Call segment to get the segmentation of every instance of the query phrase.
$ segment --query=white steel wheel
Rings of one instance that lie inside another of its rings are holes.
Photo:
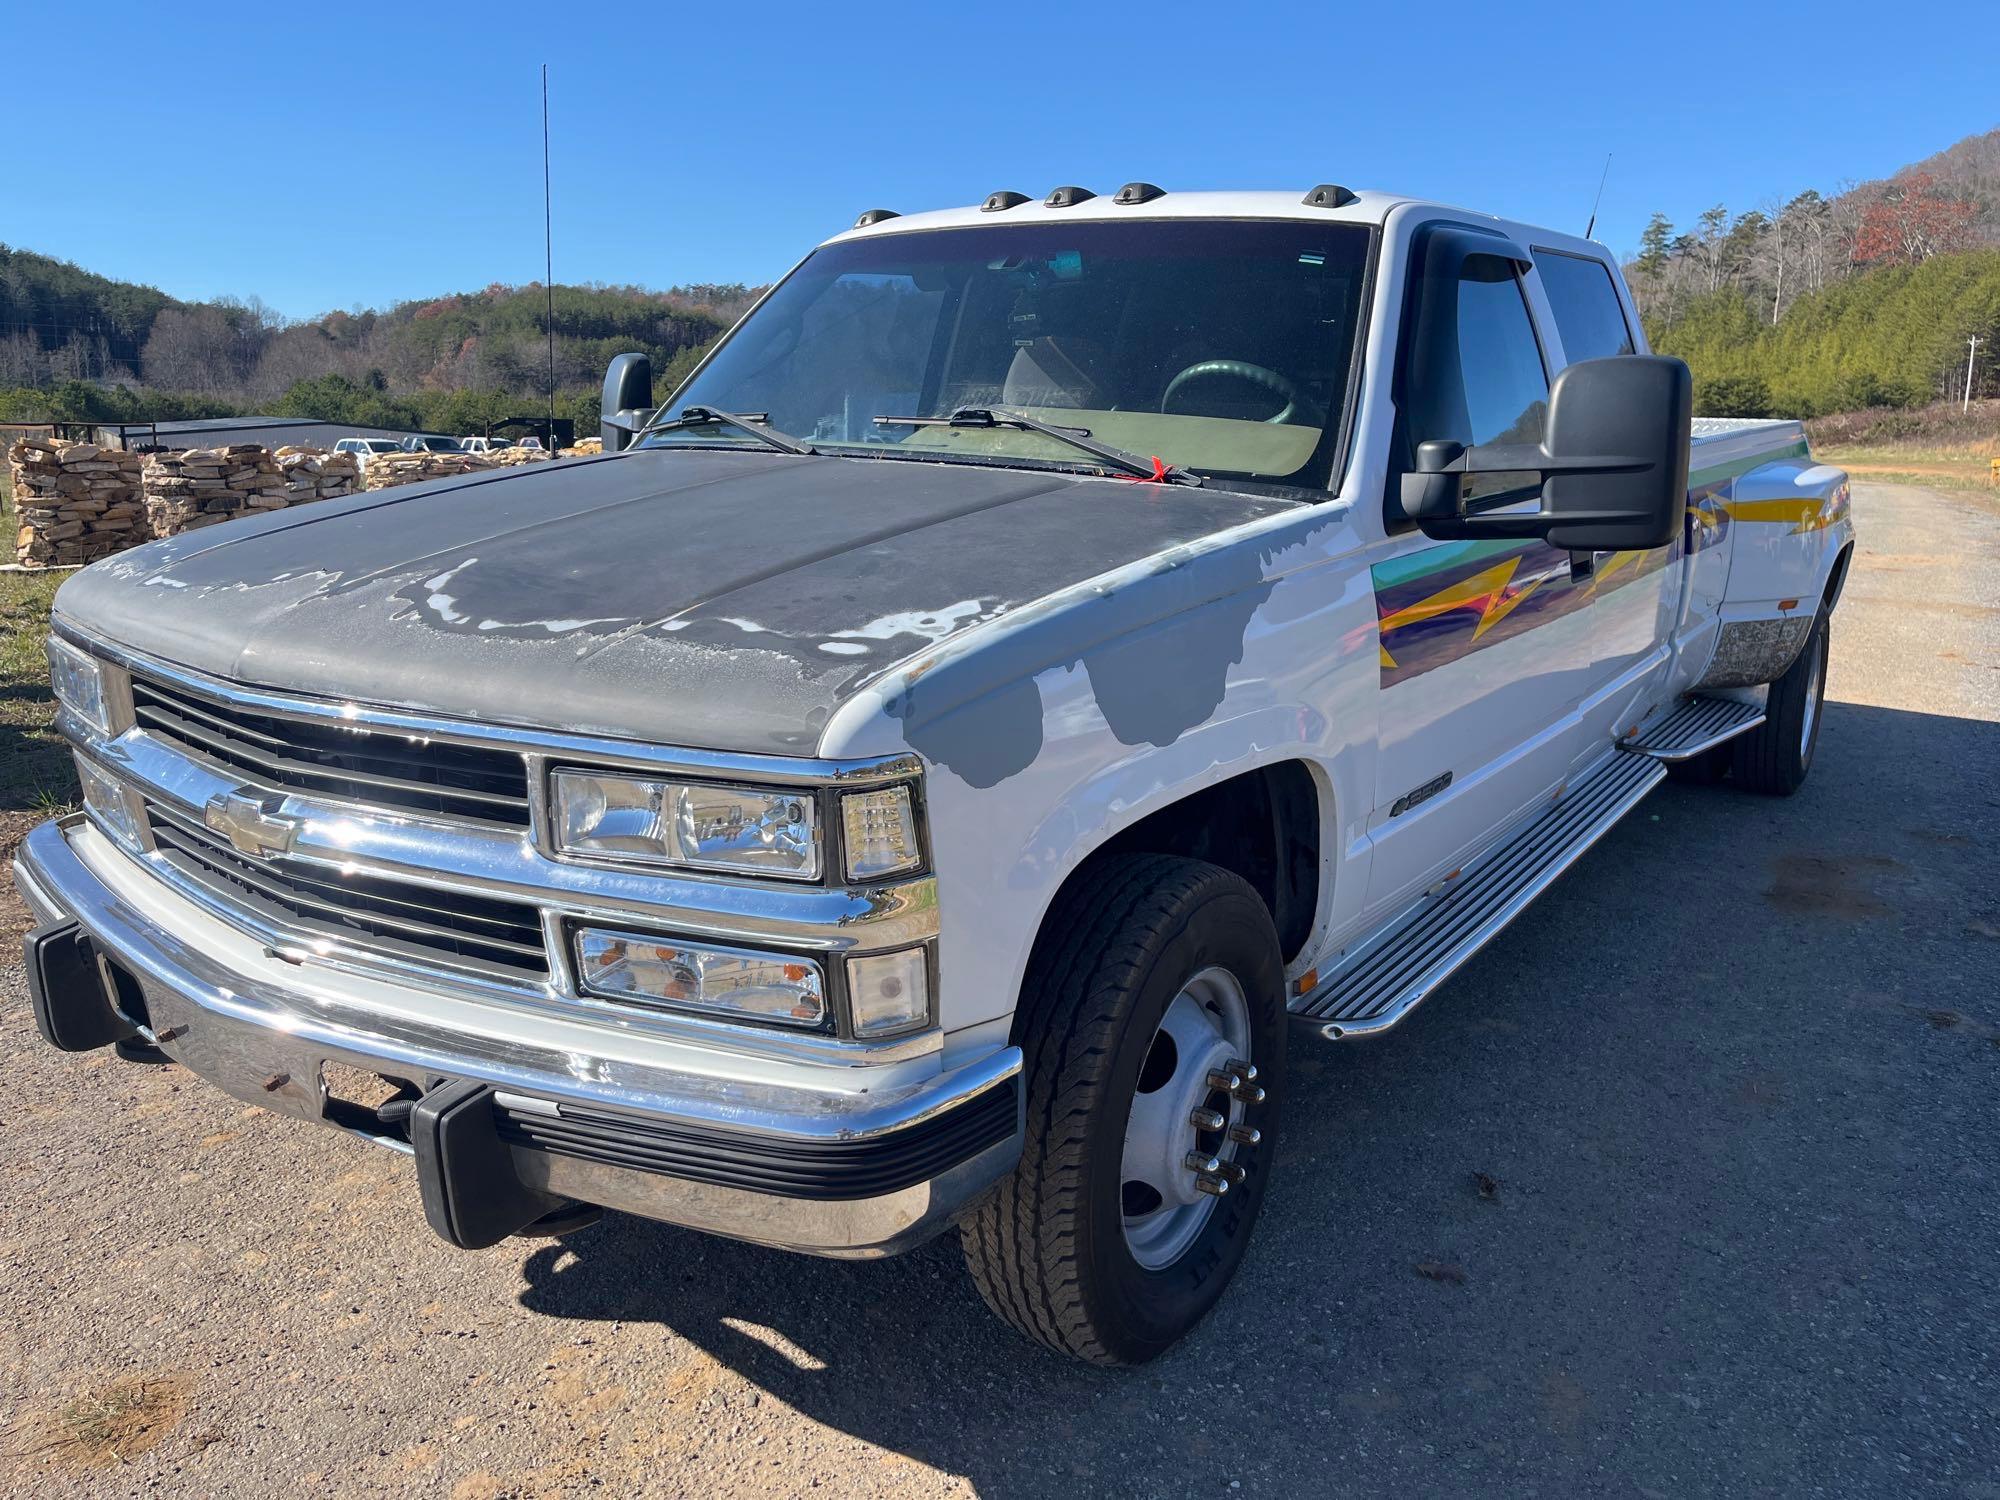
[[[1126,1126],[1121,1176],[1121,1203],[1126,1244],[1136,1263],[1151,1271],[1174,1265],[1199,1236],[1233,1178],[1240,1181],[1232,1130],[1243,1125],[1245,1104],[1227,1085],[1227,1075],[1254,1082],[1249,1008],[1242,984],[1227,969],[1211,966],[1192,976],[1168,1006],[1146,1052]]]

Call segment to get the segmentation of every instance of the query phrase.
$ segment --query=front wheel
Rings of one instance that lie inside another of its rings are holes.
[[[1810,771],[1819,732],[1827,666],[1830,621],[1823,605],[1815,618],[1806,641],[1791,666],[1768,688],[1765,723],[1731,741],[1733,778],[1744,790],[1786,797],[1799,789]]]
[[[1105,861],[1052,913],[1024,986],[1020,1032],[1027,1089],[1026,1136],[1021,1164],[961,1226],[968,1268],[993,1311],[1048,1347],[1100,1365],[1135,1364],[1155,1357],[1193,1327],[1218,1300],[1244,1255],[1268,1178],[1284,1074],[1284,982],[1279,941],[1263,900],[1241,878],[1201,860],[1134,854]]]

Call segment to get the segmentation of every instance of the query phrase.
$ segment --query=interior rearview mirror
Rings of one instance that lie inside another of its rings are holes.
[[[608,367],[602,390],[600,433],[605,451],[616,452],[626,447],[652,414],[654,407],[650,358],[646,354],[633,352],[614,357]]]
[[[1664,546],[1680,533],[1685,509],[1691,434],[1692,385],[1686,364],[1670,357],[1625,355],[1579,362],[1560,371],[1551,387],[1543,442],[1536,444],[1492,444],[1468,448],[1452,440],[1419,441],[1413,468],[1402,476],[1400,497],[1406,516],[1434,539],[1542,537],[1555,547],[1573,550],[1641,550]],[[1469,512],[1464,496],[1465,478],[1474,474],[1531,472],[1542,479],[1541,506],[1537,512]]]

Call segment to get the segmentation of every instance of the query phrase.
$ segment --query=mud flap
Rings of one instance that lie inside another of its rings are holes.
[[[454,1080],[426,1092],[410,1112],[410,1134],[426,1218],[434,1230],[449,1243],[464,1249],[488,1248],[569,1203],[521,1182],[509,1148],[496,1131],[491,1087],[475,1080]]]
[[[33,1014],[40,1034],[49,1045],[64,1051],[83,1052],[138,1038],[139,1032],[114,1009],[88,935],[74,920],[55,923],[30,931],[23,941],[23,953]]]

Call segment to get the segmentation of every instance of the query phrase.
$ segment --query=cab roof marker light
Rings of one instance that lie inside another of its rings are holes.
[[[1346,187],[1335,184],[1319,184],[1309,191],[1301,201],[1306,206],[1329,208],[1342,208],[1358,201],[1358,195]]]
[[[981,205],[980,211],[984,213],[1002,212],[1030,201],[1027,195],[1011,190],[999,190],[989,195]]]

